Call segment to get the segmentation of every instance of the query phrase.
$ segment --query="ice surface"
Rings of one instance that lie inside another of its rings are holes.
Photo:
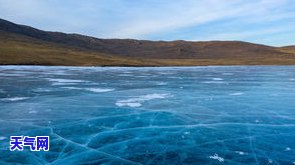
[[[133,68],[111,67],[62,67],[20,66],[0,66],[0,164],[50,164],[54,165],[67,164],[156,164],[253,164],[295,164],[295,80],[295,66],[270,66],[202,67],[165,67],[161,68],[153,67]],[[39,135],[50,136],[50,152],[32,152],[27,150],[20,152],[9,152],[9,140],[11,135],[35,136]]]

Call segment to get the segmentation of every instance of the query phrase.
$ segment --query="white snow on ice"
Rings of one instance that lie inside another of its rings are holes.
[[[139,107],[141,106],[143,102],[155,99],[163,99],[168,97],[172,95],[166,94],[159,94],[155,93],[153,94],[149,94],[136,97],[128,99],[120,100],[119,99],[116,103],[116,105],[121,107],[125,106],[134,107]]]
[[[93,92],[100,93],[113,91],[116,89],[110,88],[85,88],[85,90]]]
[[[233,96],[237,96],[245,94],[242,92],[236,92],[234,93],[230,93],[229,95]]]
[[[79,83],[83,83],[88,82],[90,81],[83,80],[67,79],[61,79],[51,78],[47,78],[45,79],[51,82],[53,82],[52,85],[73,85]]]
[[[217,81],[222,81],[224,79],[220,78],[212,78],[212,80]]]
[[[39,112],[35,110],[34,110],[32,110],[27,113],[31,114],[35,114]]]
[[[12,97],[10,98],[6,98],[0,99],[2,101],[19,101],[28,99],[30,97]]]
[[[208,157],[215,160],[218,160],[220,162],[224,162],[224,158],[220,157],[219,155],[215,153],[214,155]]]
[[[245,155],[246,153],[242,151],[236,151],[234,152],[240,155]]]

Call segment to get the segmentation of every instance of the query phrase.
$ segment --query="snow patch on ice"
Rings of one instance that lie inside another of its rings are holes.
[[[53,82],[52,85],[73,85],[77,83],[83,83],[88,82],[90,81],[82,80],[66,79],[61,79],[51,78],[47,78],[45,79],[51,82]]]
[[[235,75],[232,73],[222,73],[222,75]]]
[[[135,102],[116,102],[115,104],[120,107],[127,106],[135,108],[137,107],[141,107],[143,105],[141,103]]]
[[[61,87],[61,88],[73,90],[79,90],[84,88],[72,87]]]
[[[53,82],[68,83],[75,83],[88,82],[84,80],[80,80],[68,79],[62,79],[50,78],[46,78],[47,80]]]
[[[224,162],[224,158],[220,157],[219,155],[215,153],[214,155],[208,157],[215,160],[218,160],[220,162]]]
[[[61,87],[61,88],[73,90],[84,90],[92,92],[99,93],[108,92],[113,91],[116,89],[110,88],[85,88],[71,87]]]
[[[224,79],[220,78],[212,78],[212,80],[217,81],[222,81]]]
[[[0,99],[2,101],[19,101],[28,99],[30,97],[12,97],[10,98],[6,98]]]
[[[27,113],[31,114],[35,114],[39,112],[35,110],[34,110],[32,110]]]
[[[119,100],[115,103],[116,105],[121,107],[125,106],[134,107],[138,107],[142,106],[142,104],[143,102],[155,99],[163,99],[168,97],[172,95],[168,94],[159,94],[155,93],[153,94],[149,94],[136,97],[128,99],[120,100]]]
[[[52,90],[44,88],[38,88],[33,90],[35,92],[51,92]]]
[[[57,82],[53,82],[52,85],[55,86],[69,85],[75,85],[77,83],[63,83]]]
[[[210,84],[224,84],[226,82],[222,81],[204,81],[201,83]]]
[[[110,88],[85,88],[85,90],[93,92],[100,93],[113,91],[116,89]]]
[[[167,85],[167,83],[165,82],[160,82],[156,83],[156,85]]]
[[[236,92],[234,93],[230,93],[229,95],[233,96],[237,96],[245,94],[242,92]]]
[[[255,123],[260,123],[261,121],[257,119],[256,118]]]
[[[246,153],[242,151],[236,151],[234,152],[240,155],[245,155]]]

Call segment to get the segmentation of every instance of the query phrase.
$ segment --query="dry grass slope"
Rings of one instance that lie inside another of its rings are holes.
[[[282,47],[280,48],[243,42],[233,41],[192,42],[182,41],[174,41],[170,42],[158,41],[130,40],[108,39],[99,39],[91,37],[74,34],[70,34],[47,32],[32,28],[27,26],[19,25],[0,19],[0,64],[5,65],[54,65],[77,66],[186,66],[209,65],[295,65],[295,46]]]

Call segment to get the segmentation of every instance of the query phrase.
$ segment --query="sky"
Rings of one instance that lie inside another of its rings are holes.
[[[276,46],[295,45],[295,0],[0,0],[0,18],[5,19],[20,24],[25,24],[40,29],[50,31],[57,31],[69,33],[75,33],[102,38],[123,38],[150,40],[164,40],[168,41],[175,40],[203,41],[218,40],[238,40]]]

